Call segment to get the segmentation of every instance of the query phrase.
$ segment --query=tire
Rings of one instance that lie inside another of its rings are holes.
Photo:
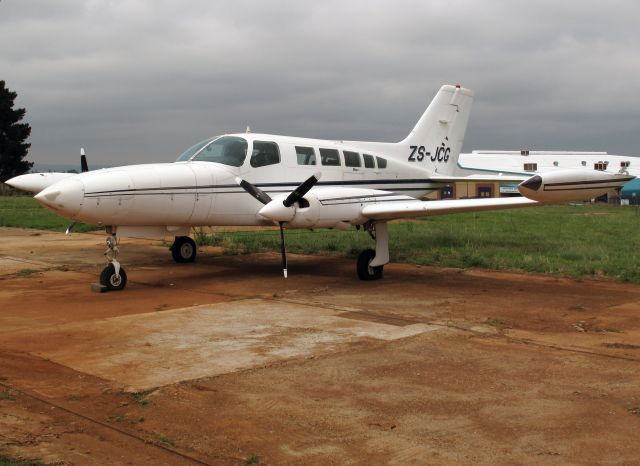
[[[124,289],[126,285],[127,281],[127,277],[126,273],[121,266],[119,273],[119,277],[115,275],[115,268],[112,263],[108,265],[108,266],[104,268],[100,275],[100,283],[107,288],[108,291],[118,291]]]
[[[370,262],[374,259],[375,255],[375,250],[371,249],[367,249],[360,254],[357,260],[357,274],[359,279],[365,281],[376,280],[382,278],[383,274],[383,265],[375,267],[369,267]]]
[[[179,236],[181,237],[176,237],[171,249],[172,256],[175,262],[179,263],[183,263],[194,262],[196,257],[197,248],[196,244],[190,237],[184,236]]]

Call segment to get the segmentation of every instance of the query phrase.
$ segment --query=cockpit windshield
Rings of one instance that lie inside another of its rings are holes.
[[[193,156],[195,154],[201,149],[208,143],[214,140],[220,136],[215,136],[215,137],[204,140],[197,143],[190,147],[181,154],[176,160],[176,162],[182,161],[186,161],[190,160]]]
[[[178,157],[177,161],[185,161],[189,160],[214,162],[237,167],[242,165],[246,157],[248,145],[246,140],[242,138],[233,136],[224,136],[211,138],[200,142],[191,147]]]

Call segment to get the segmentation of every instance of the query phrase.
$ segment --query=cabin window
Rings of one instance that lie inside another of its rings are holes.
[[[631,162],[629,161],[621,161],[620,164],[621,168],[629,168]]]
[[[524,166],[524,171],[533,171],[533,172],[537,171],[537,163],[525,163]]]
[[[317,164],[315,152],[312,147],[306,147],[296,146],[297,161],[298,165],[315,165]]]
[[[586,161],[582,161],[581,164],[582,166],[586,166],[587,162]]]
[[[368,154],[363,154],[364,164],[365,168],[375,168],[375,161],[373,156]]]
[[[327,149],[319,148],[321,160],[321,164],[325,166],[340,166],[341,164],[338,150],[334,149]]]
[[[358,153],[349,151],[343,151],[343,153],[345,161],[345,166],[350,167],[361,167],[361,163],[360,156]]]
[[[242,138],[233,136],[223,136],[211,142],[198,151],[192,160],[197,161],[203,161],[214,162],[237,167],[241,166],[246,158],[248,145],[246,140]]]
[[[254,141],[252,155],[250,161],[251,166],[255,168],[280,163],[280,155],[278,146],[275,142]]]
[[[381,157],[376,157],[377,163],[379,169],[385,169],[387,166],[387,160]]]
[[[553,164],[553,165],[557,167],[558,165],[559,167],[559,162],[558,161],[554,161]]]
[[[608,163],[608,162],[599,161],[595,163],[594,164],[594,170],[600,171],[604,171],[607,169]]]

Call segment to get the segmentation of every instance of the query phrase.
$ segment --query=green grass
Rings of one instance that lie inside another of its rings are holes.
[[[473,267],[503,270],[517,270],[574,277],[602,276],[625,281],[640,283],[640,233],[640,210],[636,207],[612,207],[605,205],[579,205],[573,206],[553,206],[428,217],[390,225],[390,246],[391,260],[422,265],[465,268]],[[374,243],[365,231],[341,231],[320,229],[314,232],[303,230],[288,230],[286,234],[287,250],[293,253],[346,255],[354,258],[363,249],[373,247]],[[64,231],[70,222],[44,209],[30,197],[0,197],[0,226],[28,227]],[[217,233],[211,237],[198,229],[194,236],[199,244],[208,244],[222,247],[225,254],[242,254],[266,251],[280,251],[279,231],[246,231]],[[77,231],[85,231],[95,227],[78,224]]]
[[[17,460],[13,460],[4,456],[0,455],[0,466],[46,466],[45,464],[37,460],[29,460],[25,461]]]
[[[43,207],[31,197],[25,196],[0,196],[0,227],[16,227],[63,231],[73,222],[66,218],[59,216]],[[91,231],[100,228],[94,225],[77,224],[72,231],[81,232]]]
[[[15,397],[13,396],[11,392],[5,390],[1,390],[3,391],[0,391],[0,400],[13,401],[15,401]]]
[[[392,261],[447,267],[467,268],[471,267],[504,270],[516,270],[573,277],[603,276],[625,281],[640,282],[640,211],[634,207],[611,207],[604,205],[578,205],[574,206],[551,206],[490,212],[470,213],[431,217],[390,224],[390,252]],[[362,249],[374,247],[374,243],[364,231],[319,230],[312,232],[301,230],[286,231],[287,251],[294,253],[312,254],[317,253],[356,256]],[[226,254],[239,254],[266,251],[279,251],[279,231],[215,233],[214,238],[200,237],[201,243],[222,246]]]

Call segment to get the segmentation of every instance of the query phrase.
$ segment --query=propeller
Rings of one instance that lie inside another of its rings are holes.
[[[84,148],[82,148],[80,149],[81,157],[81,172],[84,172],[82,173],[89,171],[86,157]]]
[[[287,279],[287,262],[284,231],[284,224],[295,216],[295,208],[291,209],[295,203],[300,201],[319,180],[321,176],[321,172],[317,172],[297,187],[282,201],[279,199],[273,200],[268,194],[249,182],[238,177],[236,181],[245,191],[260,202],[265,205],[260,211],[260,214],[275,221],[277,221],[280,229],[282,262],[283,268],[283,275]]]
[[[80,149],[81,159],[81,172],[87,172],[89,171],[88,167],[87,160],[84,147]],[[69,235],[77,223],[78,222],[74,222],[70,224],[66,230],[65,235]]]

